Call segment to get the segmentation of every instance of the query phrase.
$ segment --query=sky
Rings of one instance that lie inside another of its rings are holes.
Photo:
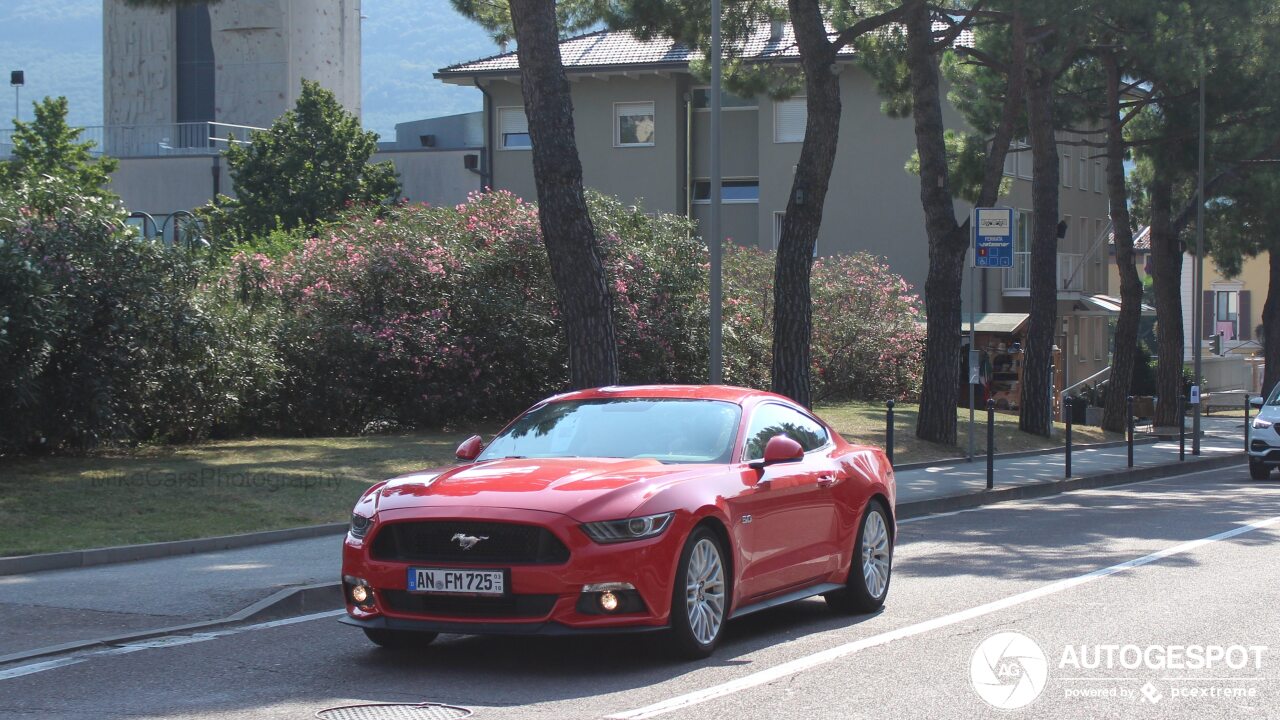
[[[481,109],[481,96],[477,90],[446,85],[431,77],[439,67],[494,54],[497,48],[482,29],[454,12],[448,0],[363,0],[362,56],[363,120],[366,127],[391,140],[396,123]],[[31,120],[31,102],[48,95],[69,97],[69,122],[80,126],[102,124],[102,0],[0,0],[0,77],[7,79],[10,70],[24,69],[26,85],[21,88],[20,118]],[[5,103],[0,94],[0,110],[12,117],[14,96],[12,87]]]

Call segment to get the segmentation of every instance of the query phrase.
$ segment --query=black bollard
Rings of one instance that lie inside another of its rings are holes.
[[[894,412],[895,402],[891,398],[886,404],[887,409],[886,414],[886,456],[892,467],[894,461]]]
[[[995,401],[989,399],[987,403],[988,418],[987,439],[987,489],[990,490],[994,488],[994,427]]]
[[[1134,464],[1133,454],[1134,450],[1134,418],[1133,414],[1134,400],[1134,396],[1128,396],[1126,401],[1127,403],[1127,415],[1126,419],[1127,433],[1128,467],[1132,468]]]
[[[1071,397],[1064,397],[1063,402],[1065,425],[1065,454],[1064,477],[1071,478],[1072,444],[1072,407],[1073,403]]]
[[[1185,461],[1185,398],[1179,395],[1178,406],[1179,438],[1179,461]]]
[[[1245,419],[1244,428],[1244,449],[1247,454],[1249,450],[1250,432],[1250,414],[1251,410],[1250,399],[1250,394],[1246,391],[1244,395],[1244,415]]]

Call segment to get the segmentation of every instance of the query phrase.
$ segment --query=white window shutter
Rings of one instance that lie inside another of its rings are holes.
[[[794,97],[787,100],[775,101],[775,142],[780,143],[802,142],[804,138],[807,115],[806,97]]]

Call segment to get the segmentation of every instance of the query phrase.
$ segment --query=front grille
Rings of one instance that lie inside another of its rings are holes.
[[[544,528],[521,524],[448,520],[392,523],[379,529],[373,543],[372,554],[375,559],[396,561],[495,564],[562,564],[569,560],[569,551],[555,535]],[[453,540],[456,535],[483,539],[464,551],[460,542]]]
[[[499,597],[476,597],[421,594],[398,590],[381,590],[380,594],[389,609],[396,612],[451,617],[534,618],[546,617],[551,611],[558,597],[553,594],[516,594]]]

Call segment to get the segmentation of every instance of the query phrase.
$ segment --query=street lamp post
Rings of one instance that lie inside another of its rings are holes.
[[[1202,340],[1205,335],[1203,326],[1205,318],[1201,309],[1203,294],[1204,216],[1205,196],[1205,116],[1206,112],[1204,66],[1202,61],[1200,70],[1199,93],[1199,124],[1198,169],[1196,254],[1194,269],[1195,294],[1192,302],[1194,322],[1193,363],[1194,370],[1193,385],[1199,385],[1202,377]],[[1192,449],[1192,454],[1198,457],[1201,453],[1201,406],[1198,402],[1194,405]]]
[[[15,113],[14,118],[15,122],[20,119],[20,89],[25,83],[25,75],[23,70],[13,70],[11,73],[11,86],[13,86],[15,91]]]
[[[720,226],[721,214],[720,140],[721,84],[721,0],[711,0],[711,68],[710,113],[710,187],[708,229],[707,235],[710,253],[710,297],[709,382],[714,385],[722,383],[722,251]]]

